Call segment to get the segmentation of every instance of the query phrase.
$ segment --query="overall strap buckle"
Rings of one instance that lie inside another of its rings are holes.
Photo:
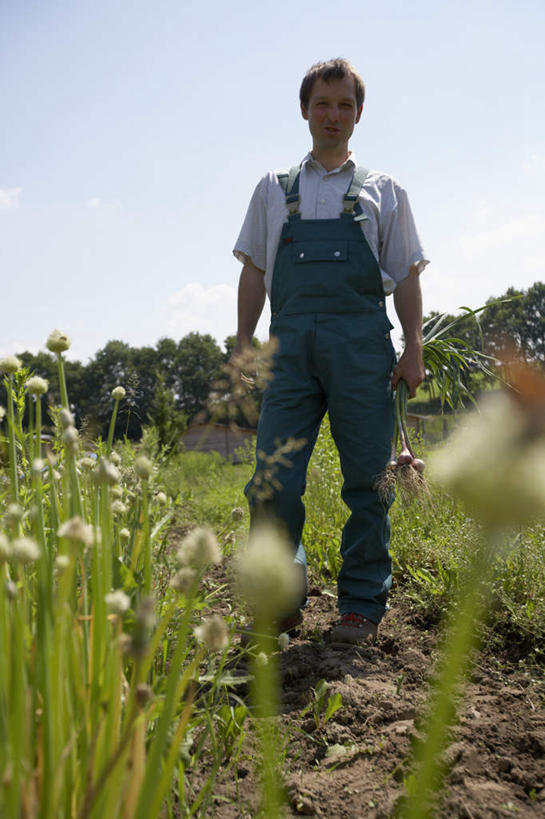
[[[286,205],[290,215],[291,216],[299,213],[299,207],[300,201],[299,188],[300,166],[293,166],[288,173],[277,174],[277,178],[285,193]]]
[[[344,213],[354,214],[356,206],[358,205],[359,196],[364,184],[366,178],[368,174],[368,170],[359,165],[355,171],[349,188],[343,199]],[[360,213],[361,208],[358,208],[355,213]]]

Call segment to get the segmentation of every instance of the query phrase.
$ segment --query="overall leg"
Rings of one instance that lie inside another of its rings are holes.
[[[340,614],[357,613],[378,624],[385,612],[388,592],[391,586],[391,561],[389,553],[389,512],[380,499],[374,485],[389,459],[393,429],[393,405],[390,381],[394,362],[393,348],[385,333],[382,318],[364,315],[335,316],[324,323],[322,336],[324,355],[328,357],[327,374],[327,390],[332,434],[339,452],[344,481],[342,496],[351,513],[342,533],[341,550],[343,561],[338,580],[338,597]]]
[[[325,397],[318,381],[309,371],[309,348],[314,326],[313,318],[309,315],[278,319],[270,330],[280,341],[273,368],[273,378],[265,392],[258,426],[256,450],[256,471],[244,490],[250,506],[252,526],[263,520],[281,523],[287,531],[295,553],[300,543],[305,517],[305,509],[302,499],[306,486],[306,476],[308,464],[325,410]]]

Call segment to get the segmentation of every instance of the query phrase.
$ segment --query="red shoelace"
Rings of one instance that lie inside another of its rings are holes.
[[[356,613],[347,613],[342,615],[341,619],[340,624],[344,626],[348,626],[358,628],[362,628],[364,623],[367,622],[367,618],[360,614]]]

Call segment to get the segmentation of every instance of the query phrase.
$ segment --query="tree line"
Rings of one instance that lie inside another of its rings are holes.
[[[545,284],[538,281],[525,291],[511,287],[502,296],[489,298],[486,303],[486,308],[474,316],[468,314],[459,319],[453,329],[453,334],[466,341],[475,349],[481,349],[497,361],[502,362],[506,356],[515,353],[520,356],[528,363],[545,364]],[[426,317],[425,322],[438,314],[432,312]],[[454,315],[446,318],[452,320]]]
[[[456,315],[446,314],[443,321],[444,326],[457,319],[449,334],[476,350],[484,353],[490,357],[488,365],[492,373],[489,380],[495,380],[495,374],[500,374],[503,364],[515,356],[529,364],[541,367],[545,366],[545,284],[538,281],[526,290],[510,287],[503,295],[489,298],[484,308],[473,314],[469,312]],[[477,391],[483,380],[482,373],[471,370],[464,374],[464,382],[473,392]],[[440,314],[433,311],[424,318],[424,325],[428,322],[430,327]]]
[[[119,385],[125,387],[126,395],[119,407],[114,435],[135,440],[141,438],[144,425],[153,425],[157,427],[161,444],[169,445],[178,438],[192,421],[209,417],[208,408],[209,395],[217,382],[225,381],[225,366],[234,347],[235,336],[227,337],[224,352],[211,335],[191,332],[177,342],[168,337],[160,339],[156,346],[133,347],[120,340],[111,340],[85,365],[78,361],[65,360],[65,373],[70,404],[78,427],[88,433],[90,437],[106,436],[113,406],[112,389]],[[43,398],[44,418],[48,405],[61,403],[56,356],[47,352],[29,353],[17,354],[25,369],[48,380],[49,390]],[[5,388],[3,383],[0,387],[0,404],[5,405]],[[236,418],[240,422],[244,423],[244,418]]]
[[[166,444],[179,438],[189,423],[209,417],[209,397],[221,382],[227,404],[229,388],[224,369],[235,344],[235,336],[230,336],[224,341],[225,352],[211,335],[191,332],[177,342],[168,337],[160,339],[156,346],[132,347],[119,340],[111,340],[85,365],[78,361],[65,361],[68,394],[78,426],[87,430],[91,436],[106,435],[113,404],[111,390],[121,384],[126,390],[126,396],[119,407],[115,435],[135,440],[140,438],[145,425],[156,425],[161,443]],[[545,284],[537,282],[526,290],[510,288],[502,296],[489,298],[485,309],[475,316],[467,315],[458,320],[452,333],[475,349],[483,349],[497,364],[514,351],[529,363],[545,365]],[[17,355],[29,371],[49,380],[49,393],[44,398],[44,412],[48,404],[58,404],[60,400],[56,359],[52,354],[44,352],[36,354],[25,352]],[[245,424],[244,412],[238,411],[234,418],[238,423]],[[3,383],[0,387],[0,404],[6,405]],[[430,313],[424,320],[433,319],[438,313]],[[259,342],[254,338],[254,346],[259,347]],[[256,396],[258,404],[261,396],[258,391]],[[455,316],[446,316],[447,321]]]

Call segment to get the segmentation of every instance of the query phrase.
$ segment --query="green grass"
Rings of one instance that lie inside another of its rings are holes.
[[[212,526],[223,537],[223,545],[226,551],[231,551],[234,536],[242,537],[247,529],[248,523],[247,503],[244,494],[244,486],[251,476],[253,465],[249,463],[234,464],[216,453],[205,453],[192,451],[179,454],[170,458],[161,471],[162,481],[168,494],[176,501],[175,522]],[[242,510],[243,517],[233,521],[232,513],[234,509]]]

